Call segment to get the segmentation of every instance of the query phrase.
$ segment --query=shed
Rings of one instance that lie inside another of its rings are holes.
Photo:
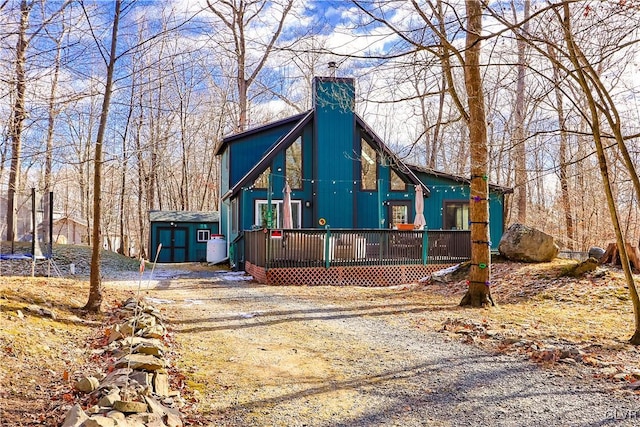
[[[150,223],[150,259],[156,259],[156,251],[161,243],[162,247],[156,261],[163,263],[196,262],[205,262],[207,255],[207,242],[215,235],[219,234],[219,212],[174,211],[149,211]]]

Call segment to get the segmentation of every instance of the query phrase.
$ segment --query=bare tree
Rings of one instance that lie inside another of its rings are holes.
[[[238,114],[237,131],[244,130],[248,122],[249,100],[248,94],[251,87],[266,64],[284,28],[285,21],[293,5],[293,0],[286,0],[281,4],[277,2],[268,2],[264,0],[207,0],[208,7],[222,22],[232,36],[230,53],[236,62],[235,78],[238,94]],[[249,39],[247,35],[252,26],[261,19],[261,15],[268,8],[272,10],[279,6],[282,9],[278,11],[278,21],[272,30],[270,38],[262,45],[255,40]],[[260,52],[257,57],[253,56],[249,46],[251,42],[259,44],[253,49]]]
[[[95,145],[93,185],[94,196],[93,201],[92,254],[91,262],[89,298],[84,308],[92,312],[99,312],[103,301],[101,270],[101,251],[102,247],[101,228],[101,213],[102,207],[101,198],[103,146],[113,88],[114,72],[117,60],[117,47],[119,23],[122,10],[122,0],[115,0],[110,47],[108,54],[104,57],[106,68],[106,79],[99,125]],[[97,41],[99,49],[101,44]]]
[[[471,179],[470,202],[471,242],[471,268],[469,280],[469,288],[459,305],[484,306],[491,300],[490,289],[490,281],[491,261],[489,237],[489,208],[488,173],[487,169],[489,162],[488,154],[485,101],[482,85],[481,67],[480,63],[482,31],[482,4],[480,0],[466,0],[467,21],[464,72],[469,115],[469,120],[468,124],[471,150]]]
[[[22,0],[20,4],[20,21],[16,46],[15,76],[16,82],[16,94],[12,114],[12,120],[10,128],[11,141],[11,162],[9,174],[8,197],[6,218],[7,222],[6,239],[12,242],[15,240],[16,226],[16,193],[19,188],[19,183],[21,167],[22,132],[25,119],[25,107],[26,75],[25,71],[26,53],[29,41],[27,34],[30,13],[32,5],[25,0]]]
[[[517,214],[517,221],[523,224],[527,222],[527,206],[528,202],[527,181],[527,167],[525,129],[525,98],[526,48],[527,44],[520,37],[517,41],[517,58],[518,56],[516,91],[515,110],[515,129],[513,135],[513,144],[515,155],[515,194],[518,216]],[[530,4],[530,0],[524,0],[523,32],[527,32],[528,28]],[[516,14],[516,6],[512,1],[512,7],[514,15]]]
[[[10,133],[11,145],[11,160],[8,185],[7,222],[6,239],[14,242],[16,235],[16,193],[20,187],[20,183],[22,152],[22,136],[26,115],[26,108],[25,101],[27,86],[26,71],[27,53],[30,43],[68,6],[69,0],[64,2],[49,16],[44,18],[32,31],[28,32],[29,28],[30,14],[34,4],[34,1],[20,0],[20,18],[17,33],[17,40],[15,50],[15,93],[14,102],[11,113]],[[3,8],[7,3],[2,3]]]

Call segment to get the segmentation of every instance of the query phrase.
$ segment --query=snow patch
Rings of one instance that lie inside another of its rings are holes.
[[[244,272],[228,272],[221,274],[222,278],[222,280],[229,281],[249,281],[253,280],[253,276],[249,275]]]
[[[145,300],[153,304],[171,304],[175,302],[175,301],[167,299],[156,298],[150,297],[145,297]]]

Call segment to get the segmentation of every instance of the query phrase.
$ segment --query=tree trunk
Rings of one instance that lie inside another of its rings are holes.
[[[490,276],[491,266],[489,236],[488,183],[488,155],[486,117],[480,67],[482,20],[482,3],[478,0],[466,0],[466,5],[468,20],[464,69],[465,85],[467,93],[469,116],[468,124],[469,128],[471,167],[470,209],[471,231],[471,266],[468,290],[460,303],[461,306],[469,305],[475,307],[481,307],[491,302],[490,287]]]
[[[516,42],[517,46],[518,58],[515,109],[514,115],[515,125],[513,138],[513,142],[515,161],[515,196],[517,208],[517,221],[522,224],[526,224],[527,220],[527,206],[528,198],[527,183],[528,179],[527,174],[527,165],[525,135],[525,77],[526,65],[525,50],[526,42],[519,37]],[[524,20],[523,31],[527,34],[530,0],[524,0]]]
[[[594,81],[595,74],[587,78],[588,68],[583,70],[584,57],[573,39],[570,16],[570,6],[566,2],[563,6],[562,27],[569,54],[569,58],[574,66],[577,79],[587,100],[591,118],[593,134],[597,157],[608,206],[615,233],[621,263],[629,290],[634,312],[635,331],[630,340],[630,344],[640,345],[640,298],[637,291],[634,278],[631,270],[630,261],[621,228],[611,182],[609,178],[609,169],[602,137],[602,133],[600,125],[600,112],[597,107],[589,81]]]
[[[46,151],[44,180],[43,203],[43,231],[44,233],[43,240],[48,251],[48,255],[52,257],[52,244],[54,243],[49,241],[49,229],[52,225],[49,220],[49,205],[50,201],[49,194],[52,190],[53,141],[56,116],[57,116],[56,97],[57,86],[59,77],[60,69],[61,39],[65,31],[64,26],[61,35],[59,39],[55,40],[56,44],[56,53],[54,65],[54,73],[49,96],[48,109],[48,123],[47,130]]]
[[[26,51],[28,46],[27,31],[31,7],[26,0],[22,0],[20,6],[21,14],[18,39],[16,46],[16,63],[15,67],[16,89],[16,97],[12,113],[12,118],[10,131],[11,135],[11,160],[9,176],[6,221],[7,221],[6,240],[11,241],[13,250],[13,243],[16,238],[16,219],[17,193],[20,187],[21,159],[22,140],[21,139],[25,116],[25,101],[26,79],[25,73]]]
[[[104,96],[102,106],[99,127],[95,147],[94,174],[93,179],[94,183],[93,206],[92,251],[90,278],[90,288],[89,297],[84,309],[93,312],[100,312],[102,300],[103,302],[101,275],[100,267],[102,242],[101,235],[101,192],[102,170],[103,144],[107,123],[111,97],[113,88],[113,82],[116,59],[117,61],[116,51],[118,27],[121,7],[121,0],[116,0],[115,5],[114,18],[112,30],[110,53],[108,57],[107,72]]]
[[[565,224],[567,240],[567,247],[571,250],[575,250],[575,239],[574,224],[571,207],[569,191],[568,168],[568,140],[565,119],[562,91],[560,89],[560,79],[559,68],[556,60],[557,56],[553,46],[549,44],[548,49],[549,54],[552,59],[554,89],[556,100],[556,108],[558,116],[558,121],[560,129],[559,164],[559,176],[561,191],[561,201],[564,213]]]
[[[617,243],[610,243],[602,257],[599,260],[599,262],[604,264],[609,263],[613,265],[621,265],[621,259],[619,255],[619,252]],[[626,241],[624,245],[626,250],[630,264],[636,271],[640,271],[640,253],[639,249]]]

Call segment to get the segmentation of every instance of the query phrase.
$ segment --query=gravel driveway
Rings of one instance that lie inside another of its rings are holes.
[[[621,426],[640,425],[640,402],[632,395],[608,392],[604,382],[580,378],[565,371],[544,369],[527,361],[509,356],[491,354],[451,339],[447,335],[414,328],[412,321],[417,315],[426,320],[436,306],[392,300],[393,289],[334,288],[330,287],[267,287],[224,273],[194,273],[190,276],[160,268],[157,281],[147,285],[147,297],[165,312],[177,343],[179,355],[175,362],[199,397],[201,412],[210,425],[231,426]]]

